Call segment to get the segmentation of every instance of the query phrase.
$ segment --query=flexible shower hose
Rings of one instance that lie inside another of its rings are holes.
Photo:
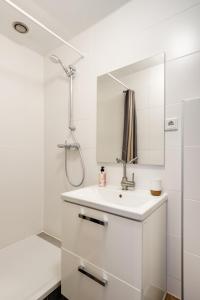
[[[77,187],[81,186],[81,185],[83,182],[85,178],[85,167],[83,159],[82,152],[79,144],[79,148],[78,146],[77,149],[79,153],[80,159],[82,170],[82,177],[80,182],[76,184],[71,181],[68,171],[68,156],[67,152],[68,150],[66,146],[65,148],[65,171],[66,177],[68,181],[73,187]],[[70,130],[70,132],[73,142],[77,145],[78,145],[78,143],[74,135],[72,130]]]

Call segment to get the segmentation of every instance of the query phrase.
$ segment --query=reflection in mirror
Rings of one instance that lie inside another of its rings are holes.
[[[121,156],[123,161],[128,162],[132,160],[133,158],[137,157],[137,123],[136,119],[135,102],[135,92],[132,90],[127,90],[126,92],[125,90],[124,109],[124,114],[123,121],[124,119],[123,133],[122,154]]]
[[[134,163],[144,164],[159,165],[164,165],[164,54],[155,56],[108,73],[98,77],[97,88],[97,162],[111,163],[116,162],[116,157],[128,162],[137,156],[138,160]]]

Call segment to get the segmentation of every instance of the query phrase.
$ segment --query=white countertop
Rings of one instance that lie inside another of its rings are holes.
[[[68,192],[62,193],[62,199],[65,201],[76,204],[96,209],[139,221],[143,221],[145,219],[155,210],[167,200],[167,194],[162,192],[161,196],[152,196],[148,190],[140,190],[138,189],[125,191],[121,190],[121,187],[111,186],[102,187],[94,186],[84,188],[75,190]]]

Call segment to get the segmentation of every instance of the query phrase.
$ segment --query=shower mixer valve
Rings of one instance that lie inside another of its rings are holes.
[[[59,57],[53,54],[50,58],[53,63],[59,64],[68,78],[69,80],[69,113],[68,128],[70,132],[71,141],[73,142],[69,143],[68,144],[66,140],[64,144],[58,144],[57,147],[65,149],[65,173],[68,181],[72,186],[77,187],[81,186],[84,181],[85,177],[85,167],[80,144],[76,141],[76,137],[74,136],[74,132],[76,128],[73,123],[73,108],[72,110],[73,104],[73,81],[75,77],[76,73],[76,69],[73,65],[65,66],[62,61]],[[78,151],[82,170],[82,176],[81,180],[77,183],[72,182],[69,175],[68,170],[68,150]]]
[[[80,148],[80,144],[78,143],[69,143],[69,145],[66,141],[65,144],[58,144],[57,147],[59,148],[63,148],[71,150],[78,150]]]
[[[70,125],[69,128],[71,131],[75,131],[76,129],[76,127],[72,125]]]

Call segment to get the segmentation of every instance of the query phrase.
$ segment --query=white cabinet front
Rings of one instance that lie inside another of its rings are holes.
[[[121,279],[125,281],[140,290],[141,290],[142,250],[142,223],[120,217],[110,214],[66,202],[63,208],[63,248],[81,257]]]
[[[72,300],[141,300],[141,294],[138,290],[123,282],[117,278],[109,274],[84,260],[77,256],[71,254],[64,250],[62,250],[62,293],[67,299]]]

